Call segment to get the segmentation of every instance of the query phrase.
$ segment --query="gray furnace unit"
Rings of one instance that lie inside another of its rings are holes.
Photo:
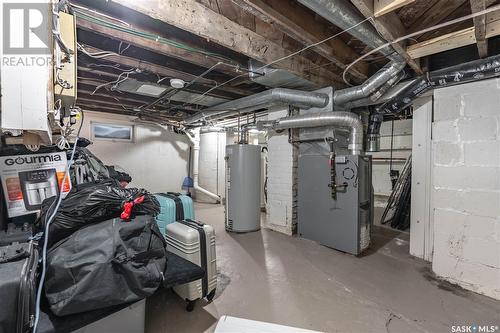
[[[371,157],[364,154],[361,147],[353,150],[349,129],[336,127],[312,127],[299,129],[298,148],[298,175],[297,204],[298,232],[301,237],[315,241],[321,244],[350,254],[359,255],[369,246],[373,216],[372,163]],[[322,112],[331,112],[335,114],[333,110],[333,88],[324,88],[316,92],[328,93],[330,97],[329,104],[324,108],[311,108],[307,110],[300,110],[300,115],[311,115]]]
[[[366,249],[370,242],[370,234],[373,217],[372,170],[371,156],[341,154],[343,155],[332,154],[326,142],[300,143],[298,165],[298,232],[301,237],[316,241],[323,245],[345,252],[357,255]]]
[[[261,167],[261,147],[257,145],[242,144],[226,145],[226,205],[225,210],[226,216],[225,227],[227,231],[236,232],[246,232],[255,231],[260,229],[260,199]]]

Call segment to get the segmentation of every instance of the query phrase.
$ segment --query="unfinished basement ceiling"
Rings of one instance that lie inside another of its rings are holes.
[[[212,105],[254,94],[278,85],[282,76],[287,85],[296,80],[295,89],[311,90],[329,85],[339,89],[362,83],[389,61],[378,52],[357,63],[346,75],[347,83],[342,79],[345,67],[372,49],[346,32],[315,47],[310,48],[272,66],[280,76],[269,76],[249,65],[249,61],[268,63],[302,49],[306,46],[340,33],[341,29],[295,0],[202,0],[192,1],[170,0],[167,6],[156,0],[129,1],[125,0],[105,1],[71,0],[77,15],[78,41],[82,47],[78,55],[78,105],[85,110],[131,115],[166,123],[176,124]],[[453,54],[460,50],[460,55],[450,61],[463,62],[498,53],[496,47],[488,46],[488,38],[492,39],[500,32],[498,11],[486,15],[485,20],[471,19],[439,29],[420,34],[395,47],[396,51],[407,60],[407,76],[421,75],[442,65],[447,53]],[[480,10],[495,5],[499,1],[453,0],[421,0],[404,2],[408,4],[373,20],[374,26],[385,40],[392,40]],[[365,17],[372,16],[373,10],[365,0],[351,0],[352,5]],[[170,79],[181,79],[186,83],[182,89],[170,88]],[[474,39],[464,40],[464,33]]]

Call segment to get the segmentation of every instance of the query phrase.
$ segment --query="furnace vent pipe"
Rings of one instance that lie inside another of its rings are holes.
[[[200,143],[200,130],[198,129],[194,131],[194,135],[187,133],[186,134],[188,138],[191,142],[193,147],[193,187],[195,191],[203,194],[207,196],[216,201],[216,203],[220,203],[222,199],[218,195],[211,192],[205,189],[199,185],[199,165]]]
[[[329,103],[329,98],[328,94],[281,88],[274,88],[249,96],[215,105],[204,110],[200,113],[186,119],[186,123],[190,124],[202,120],[206,117],[214,116],[221,117],[232,115],[238,112],[242,113],[246,113],[276,105],[288,105],[306,109],[313,107],[323,108]]]
[[[257,122],[257,128],[270,128],[276,130],[298,128],[323,127],[347,127],[350,131],[349,148],[353,155],[358,155],[363,149],[363,124],[360,118],[356,114],[349,112],[335,111],[337,112],[324,112],[313,114],[293,116],[281,118],[270,122],[261,121]]]

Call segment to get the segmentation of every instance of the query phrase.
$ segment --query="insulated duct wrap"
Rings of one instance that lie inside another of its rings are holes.
[[[429,73],[428,77],[424,76],[414,79],[411,84],[404,89],[393,99],[378,108],[376,112],[382,114],[396,114],[410,105],[414,99],[432,89],[444,87],[498,76],[500,75],[500,55],[490,57],[435,71]]]

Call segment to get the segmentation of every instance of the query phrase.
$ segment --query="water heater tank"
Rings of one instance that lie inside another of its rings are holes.
[[[259,145],[238,144],[226,146],[226,230],[234,232],[246,232],[255,231],[260,229],[260,194],[261,172],[261,149]]]

